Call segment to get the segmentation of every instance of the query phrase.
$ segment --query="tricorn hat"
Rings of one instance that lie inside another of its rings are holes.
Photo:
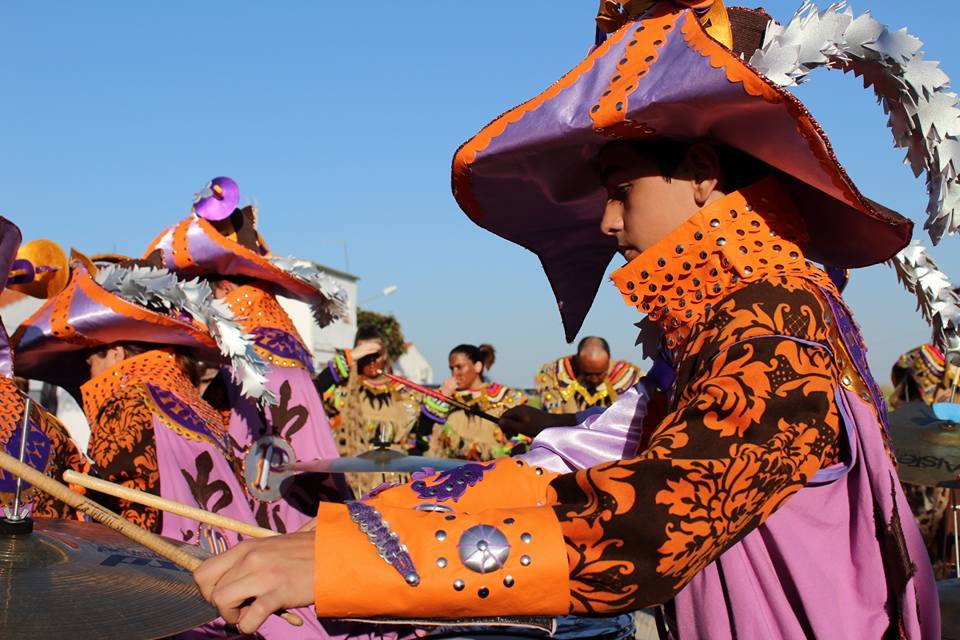
[[[775,25],[761,10],[727,9],[720,0],[603,0],[598,25],[612,33],[578,65],[548,89],[494,120],[459,148],[453,160],[453,192],[460,206],[475,223],[538,254],[556,295],[568,341],[577,334],[615,249],[615,242],[601,233],[600,224],[607,196],[595,166],[599,150],[610,141],[666,138],[684,141],[705,140],[739,149],[787,175],[785,184],[806,219],[809,235],[808,258],[837,267],[859,267],[887,260],[909,242],[913,223],[863,196],[838,161],[825,134],[811,114],[785,86],[801,82],[813,67],[828,66],[863,73],[893,115],[914,113],[946,88],[936,63],[921,61],[937,72],[897,84],[909,62],[920,63],[919,45],[906,52],[895,51],[894,36],[867,14],[859,17],[833,6],[821,16],[808,4],[786,28]],[[950,159],[937,156],[936,133],[907,118],[894,132],[898,146],[910,149],[915,170],[927,170],[932,202],[930,227],[938,239],[947,221],[951,232],[956,172]]]

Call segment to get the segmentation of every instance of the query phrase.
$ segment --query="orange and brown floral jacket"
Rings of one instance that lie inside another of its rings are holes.
[[[385,491],[360,505],[324,505],[319,512],[316,540],[315,602],[319,616],[465,617],[469,616],[621,613],[667,601],[707,565],[770,516],[820,469],[841,459],[841,420],[834,396],[838,385],[856,389],[861,380],[849,374],[849,363],[830,318],[824,291],[836,292],[826,274],[803,257],[804,225],[775,180],[765,180],[708,205],[652,248],[614,274],[614,282],[627,301],[656,324],[677,376],[663,414],[647,418],[645,444],[636,457],[561,476],[512,460],[469,465]],[[390,598],[370,598],[389,589]]]

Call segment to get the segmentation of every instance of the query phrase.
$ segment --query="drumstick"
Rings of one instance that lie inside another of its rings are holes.
[[[427,395],[452,405],[474,415],[492,422],[499,425],[499,418],[488,413],[447,396],[440,392],[424,387],[402,377],[386,372],[382,372],[384,376],[398,383],[420,393]]]
[[[65,504],[89,516],[95,520],[143,546],[192,573],[200,566],[202,560],[156,535],[141,528],[91,500],[0,450],[0,468],[20,478]],[[301,626],[304,621],[294,612],[277,612],[283,619],[294,626]]]
[[[178,502],[135,489],[116,484],[105,480],[70,470],[66,470],[63,475],[64,481],[89,489],[115,497],[162,510],[196,520],[203,523],[235,532],[249,537],[258,538],[272,537],[280,534],[274,531]]]

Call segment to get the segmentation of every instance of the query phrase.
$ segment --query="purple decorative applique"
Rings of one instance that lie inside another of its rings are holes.
[[[174,393],[147,383],[146,387],[157,406],[168,418],[187,431],[200,435],[207,441],[225,451],[228,451],[227,442],[224,434],[210,429],[197,412]]]
[[[411,488],[421,499],[432,500],[440,502],[451,499],[456,502],[462,497],[468,488],[473,486],[479,482],[485,473],[495,467],[495,463],[482,464],[478,463],[468,463],[461,466],[443,472],[435,476],[433,483],[429,484],[425,479],[418,479],[411,483]]]
[[[842,338],[855,367],[866,385],[885,431],[889,432],[889,427],[885,401],[883,399],[883,395],[869,369],[866,356],[866,348],[859,330],[845,304],[828,292],[824,291]]]
[[[408,585],[417,586],[420,581],[420,577],[408,552],[406,547],[400,543],[398,535],[392,532],[385,523],[380,513],[373,507],[357,501],[347,501],[346,504],[351,517],[368,539],[377,549],[378,555],[399,572]]]
[[[383,482],[361,496],[361,500],[366,500],[374,497],[387,490],[395,487],[400,485],[402,483],[396,482],[391,482]]]
[[[299,362],[312,374],[314,370],[311,356],[299,340],[287,332],[277,328],[258,326],[251,331],[258,346],[278,357]]]
[[[44,472],[47,468],[51,453],[51,441],[44,431],[32,419],[26,448],[25,463],[35,469]],[[20,442],[23,430],[18,427],[11,435],[3,448],[8,455],[19,458]],[[16,489],[16,475],[0,470],[0,493],[14,493]],[[25,489],[31,485],[24,483],[23,488]]]

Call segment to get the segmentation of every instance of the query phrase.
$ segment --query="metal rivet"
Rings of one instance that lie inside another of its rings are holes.
[[[456,516],[454,515],[446,515],[444,519],[448,521],[452,521],[456,519]]]
[[[681,254],[683,253],[684,249],[682,245],[678,244],[675,248],[675,250],[677,254]]]
[[[489,589],[485,587],[483,587],[478,590],[478,596],[481,598],[487,598],[489,595]]]
[[[657,263],[659,267],[663,267],[666,266],[666,262],[664,258],[659,258],[661,259],[658,259]]]
[[[527,555],[523,555],[520,559],[520,562],[522,566],[528,566],[532,563],[531,557]]]
[[[745,275],[749,276],[753,273],[753,269],[749,266],[745,266],[743,270]]]
[[[532,540],[532,535],[529,533],[525,532],[521,534],[521,538],[522,542],[527,543],[529,544]]]
[[[465,582],[462,580],[458,579],[453,582],[453,588],[457,591],[462,591],[465,587]]]
[[[738,214],[736,210],[730,210],[730,217],[735,219],[736,218]]]
[[[844,375],[841,379],[841,383],[845,386],[849,386],[853,383],[850,377],[846,375]]]
[[[629,280],[626,284],[626,288],[629,290],[633,290],[635,287],[635,286],[634,282],[630,281]]]
[[[515,582],[514,578],[509,575],[504,577],[503,583],[505,587],[510,588],[514,586]]]
[[[437,566],[440,568],[444,568],[447,566],[448,562],[446,558],[445,557],[441,557],[437,559]]]
[[[717,219],[712,219],[710,222],[710,226],[714,228],[716,228],[720,226],[720,221]]]
[[[636,294],[632,294],[630,297],[630,301],[634,303],[638,302],[638,297]]]
[[[751,205],[750,204],[746,204],[744,207],[745,211],[753,211],[753,209]]]
[[[438,541],[443,541],[447,538],[447,533],[443,530],[440,530],[436,531],[435,536]]]
[[[515,519],[511,517],[510,517],[503,520],[504,524],[513,524],[515,521]]]
[[[719,246],[724,246],[727,242],[725,238],[721,237],[717,239],[716,244]]]
[[[696,233],[695,231],[694,237],[696,241],[702,240],[703,236],[703,233],[699,231],[697,231]]]
[[[538,467],[535,470],[536,475],[541,476],[542,476],[544,472],[542,468]]]

